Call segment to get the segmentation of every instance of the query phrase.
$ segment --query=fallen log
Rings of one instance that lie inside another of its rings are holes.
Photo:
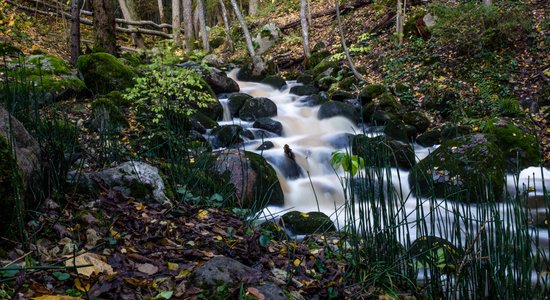
[[[345,4],[341,4],[339,7],[340,11],[341,11],[345,9],[352,9],[360,7],[365,6],[372,3],[372,0],[355,0],[354,2]],[[336,13],[336,8],[331,8],[333,9],[329,9],[321,11],[311,14],[311,19],[314,19],[319,18],[324,16],[335,15]],[[281,30],[285,30],[296,27],[300,24],[300,19],[298,19],[281,26],[280,28]]]

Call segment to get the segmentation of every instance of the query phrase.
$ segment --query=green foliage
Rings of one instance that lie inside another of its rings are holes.
[[[434,4],[431,8],[434,14],[438,18],[435,25],[432,30],[432,34],[440,45],[447,47],[454,48],[461,54],[472,55],[488,49],[489,50],[513,46],[516,41],[527,33],[529,25],[526,11],[521,5],[516,2],[508,2],[508,1],[487,6],[473,1],[460,4],[456,6],[441,4]]]
[[[217,101],[210,92],[208,84],[194,71],[185,68],[173,67],[152,64],[147,67],[143,74],[135,79],[135,85],[127,90],[125,98],[132,101],[145,110],[153,112],[152,122],[158,124],[160,120],[164,117],[167,110],[189,116],[195,111],[195,108],[206,108],[210,102]]]
[[[337,170],[341,165],[345,172],[349,172],[351,176],[355,176],[360,169],[364,168],[365,164],[363,158],[356,155],[352,155],[341,151],[336,151],[331,153],[331,165]]]

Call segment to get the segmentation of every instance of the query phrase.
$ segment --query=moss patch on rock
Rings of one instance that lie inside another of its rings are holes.
[[[332,221],[328,216],[321,212],[313,212],[305,213],[297,211],[292,211],[283,215],[280,220],[280,226],[291,232],[292,234],[303,235],[311,234],[316,233],[321,233],[331,231],[335,231],[336,229]]]
[[[103,94],[107,93],[113,90],[122,90],[131,85],[133,79],[136,75],[132,68],[121,63],[117,58],[110,54],[101,52],[87,55],[83,55],[78,58],[77,65],[78,70],[82,75],[87,86],[89,88],[96,93]]]

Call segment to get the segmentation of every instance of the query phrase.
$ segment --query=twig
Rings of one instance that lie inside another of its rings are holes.
[[[1,268],[3,269],[10,266],[11,265],[26,257],[32,253],[34,251],[30,251],[26,253],[18,258],[17,258],[14,260],[10,262]]]

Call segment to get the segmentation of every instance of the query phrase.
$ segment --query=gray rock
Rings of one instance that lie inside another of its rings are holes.
[[[214,68],[212,68],[211,72],[205,76],[205,81],[210,85],[212,89],[216,94],[238,92],[240,89],[238,85],[234,80],[230,78],[223,72]]]
[[[213,129],[211,134],[213,138],[212,141],[212,146],[215,148],[228,147],[242,143],[243,141],[240,135],[243,131],[241,127],[237,125],[225,125]]]
[[[218,256],[211,259],[207,262],[194,270],[190,276],[191,281],[194,286],[205,288],[214,288],[223,285],[235,286],[240,283],[259,282],[261,279],[261,273],[258,271],[230,258],[222,256]]]
[[[350,105],[345,103],[333,101],[329,101],[321,105],[320,109],[319,109],[317,117],[320,119],[324,119],[339,116],[345,117],[356,123],[358,122],[357,114],[354,108]]]
[[[275,103],[271,100],[267,98],[263,97],[258,97],[247,100],[239,111],[239,115],[242,120],[249,121],[253,121],[260,118],[265,117],[271,117],[277,115],[277,107]]]
[[[260,28],[257,34],[253,39],[253,42],[257,45],[256,54],[260,55],[264,53],[272,47],[281,38],[282,34],[279,28],[273,23],[268,23]]]
[[[285,300],[287,299],[283,291],[279,286],[274,283],[270,282],[265,282],[263,283],[254,285],[255,288],[263,294],[266,300]]]
[[[316,233],[320,233],[332,231],[335,231],[336,229],[332,221],[328,216],[321,212],[314,212],[304,213],[297,211],[291,211],[283,215],[280,220],[280,226],[291,232],[293,234],[304,235]]]
[[[263,129],[276,134],[280,136],[281,135],[282,135],[283,128],[281,123],[270,118],[258,118],[253,124],[253,128],[258,128]]]

